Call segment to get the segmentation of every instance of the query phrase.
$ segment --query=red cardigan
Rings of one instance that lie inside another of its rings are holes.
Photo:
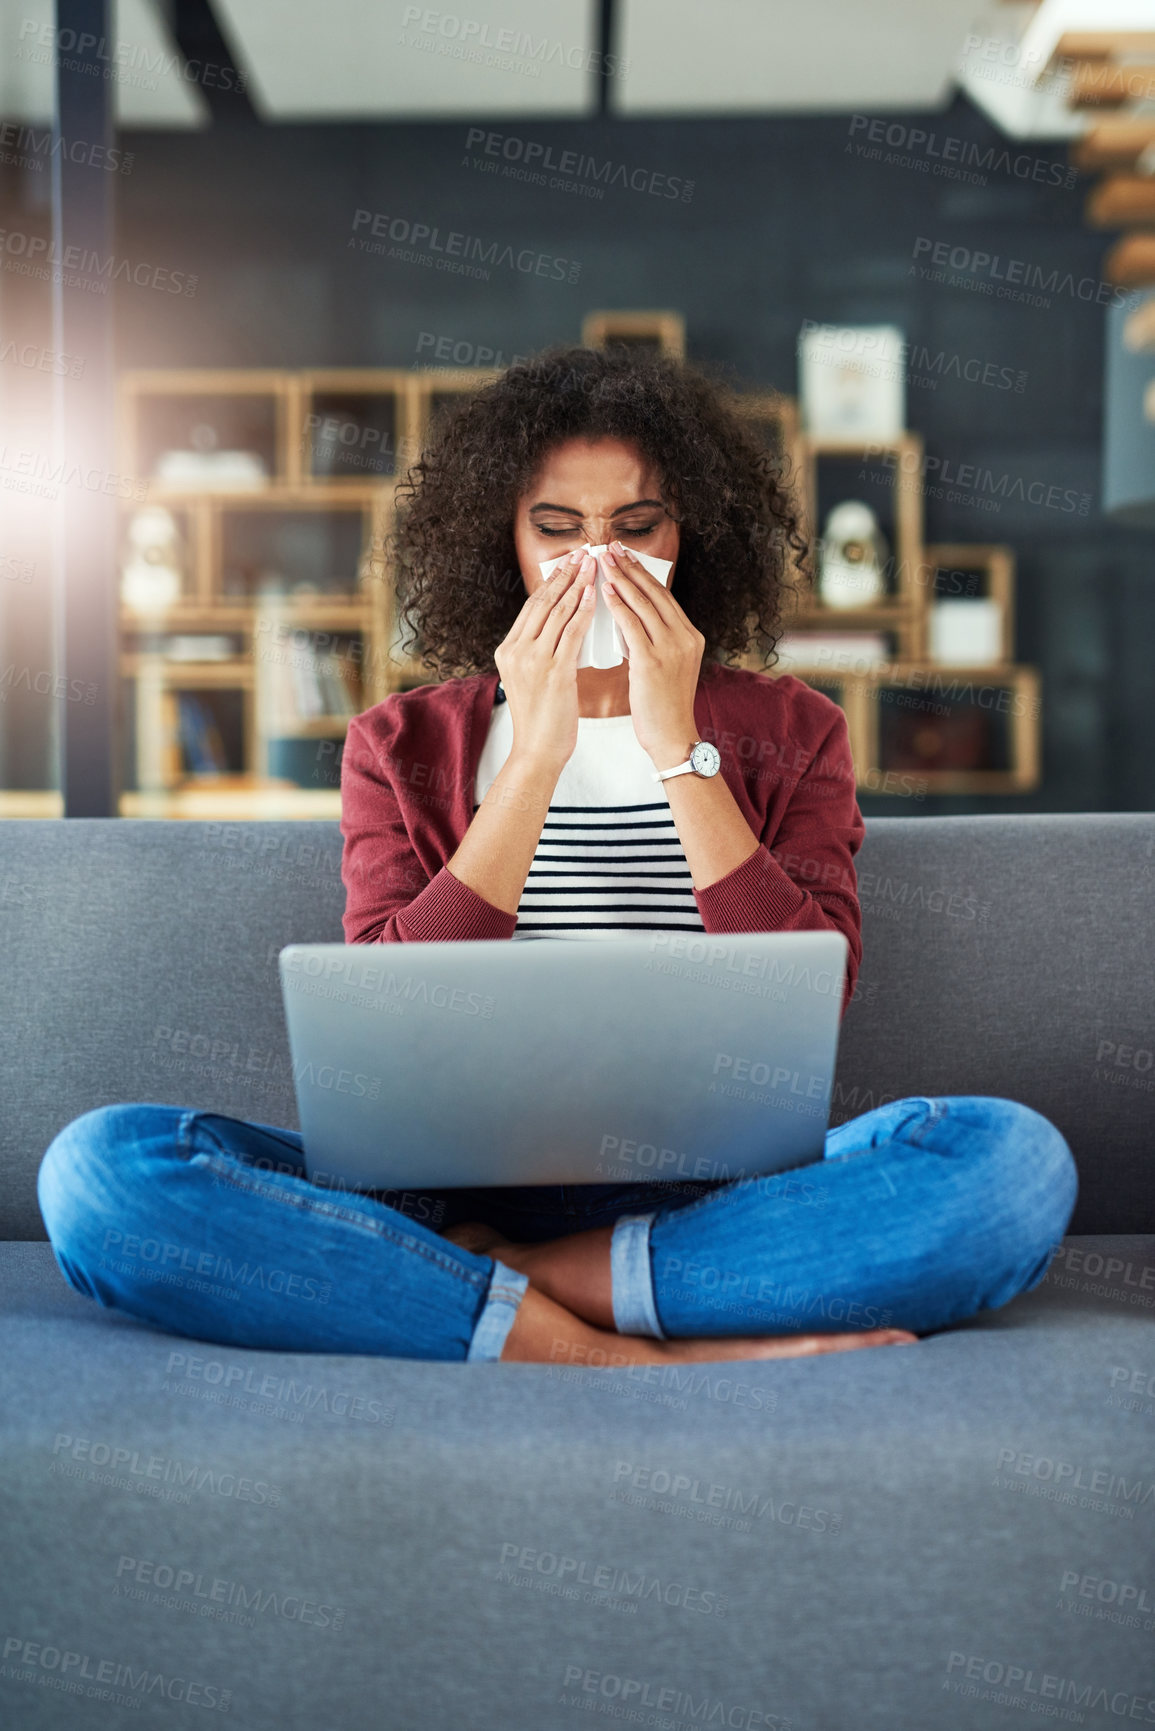
[[[749,860],[694,895],[706,932],[840,930],[849,940],[848,971],[842,1014],[849,1005],[861,960],[861,920],[853,858],[865,837],[845,716],[836,702],[792,675],[775,677],[717,664],[715,673],[699,681],[693,707],[699,737],[719,746],[722,773],[759,844]],[[347,892],[343,924],[348,943],[511,938],[518,916],[498,908],[455,877],[446,866],[472,823],[476,773],[490,723],[499,676],[494,672],[449,679],[390,696],[350,722],[342,765],[342,877]]]

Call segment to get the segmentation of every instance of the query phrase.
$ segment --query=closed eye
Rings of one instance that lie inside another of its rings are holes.
[[[655,522],[648,525],[624,528],[616,530],[613,538],[627,540],[631,538],[638,538],[652,534],[658,526]],[[550,528],[540,524],[536,526],[539,533],[547,537],[573,536],[576,532],[572,527],[560,528]]]

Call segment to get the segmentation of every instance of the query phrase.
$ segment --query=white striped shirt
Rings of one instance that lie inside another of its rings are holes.
[[[610,717],[579,717],[577,746],[560,774],[518,908],[518,923],[512,938],[555,937],[604,940],[644,930],[705,930],[693,893],[691,875],[663,786],[652,779],[655,765],[637,742],[631,715]],[[514,734],[508,703],[496,702],[476,778],[476,810],[509,755]]]

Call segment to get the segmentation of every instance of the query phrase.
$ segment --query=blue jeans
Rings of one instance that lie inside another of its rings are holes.
[[[476,1361],[499,1359],[528,1281],[492,1256],[473,1254],[440,1236],[449,1225],[482,1219],[514,1242],[536,1242],[611,1223],[612,1295],[617,1332],[667,1338],[854,1331],[892,1325],[921,1335],[1006,1303],[1039,1283],[1073,1212],[1077,1188],[1074,1160],[1062,1135],[1037,1111],[1001,1097],[907,1097],[851,1119],[828,1132],[823,1161],[776,1174],[731,1182],[383,1192],[340,1192],[306,1178],[298,1133],[209,1113],[153,1104],[117,1105],[89,1112],[64,1128],[42,1158],[38,1197],[58,1266],[77,1291],[173,1334],[248,1348]]]

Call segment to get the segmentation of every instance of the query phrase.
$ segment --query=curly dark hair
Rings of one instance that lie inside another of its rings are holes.
[[[667,507],[681,528],[675,594],[686,615],[704,635],[703,677],[713,663],[747,655],[753,645],[767,666],[774,657],[792,565],[807,583],[813,574],[784,459],[769,448],[728,384],[699,368],[655,353],[620,346],[601,350],[559,344],[509,368],[449,412],[397,489],[397,517],[390,541],[402,623],[433,676],[496,670],[493,655],[526,600],[512,532],[517,503],[551,449],[573,438],[613,437],[633,443],[656,467]]]

